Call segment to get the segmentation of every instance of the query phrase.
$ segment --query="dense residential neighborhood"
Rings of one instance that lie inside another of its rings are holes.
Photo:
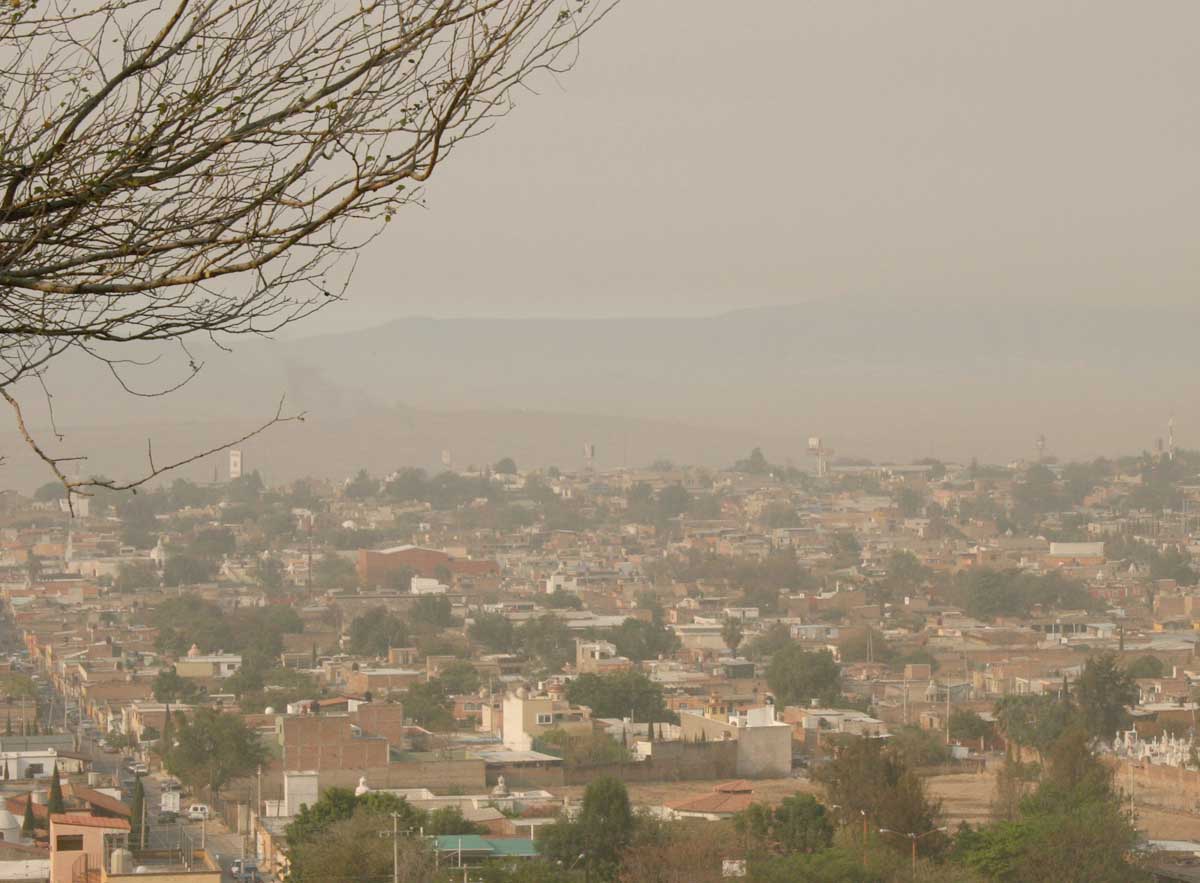
[[[417,469],[269,489],[253,470],[205,486],[178,479],[145,493],[68,498],[50,483],[30,499],[3,494],[4,714],[0,879],[65,881],[109,879],[145,866],[158,879],[321,879],[334,864],[427,880],[450,868],[470,879],[572,879],[562,863],[632,881],[651,844],[608,855],[567,851],[597,783],[611,782],[637,819],[723,831],[765,824],[801,799],[864,850],[887,850],[888,804],[837,804],[839,763],[865,745],[916,774],[931,836],[913,849],[914,861],[937,863],[984,832],[1007,788],[1027,793],[1064,734],[1059,709],[1078,708],[1101,763],[1114,772],[1138,833],[1137,845],[1165,880],[1199,848],[1200,755],[1195,737],[1200,596],[1193,567],[1200,455],[1173,451],[1084,464],[823,464],[820,476],[771,464],[760,450],[722,472],[659,463],[642,470],[523,471],[508,457],[489,467],[431,475]],[[767,874],[762,848],[713,833],[696,874]],[[393,838],[363,841],[357,805],[407,823]]]

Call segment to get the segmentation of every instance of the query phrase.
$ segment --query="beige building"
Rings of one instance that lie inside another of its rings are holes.
[[[572,735],[585,735],[593,731],[590,708],[573,706],[565,700],[546,695],[530,696],[522,687],[514,694],[504,696],[502,712],[502,736],[505,747],[514,751],[530,751],[535,738],[551,730],[563,730]]]
[[[180,863],[178,851],[165,851],[161,856],[151,850],[139,854],[136,863],[128,845],[130,826],[127,820],[72,813],[50,815],[50,883],[107,883],[111,881],[134,883],[221,883],[222,874],[219,864],[204,850],[195,851],[186,863]]]

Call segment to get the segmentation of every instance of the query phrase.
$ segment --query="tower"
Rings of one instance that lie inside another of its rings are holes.
[[[1175,456],[1174,418],[1172,414],[1168,422],[1167,456],[1169,461],[1174,461]]]
[[[810,437],[808,440],[808,454],[815,457],[817,462],[817,477],[826,477],[828,474],[828,462],[834,451],[824,446],[821,437]]]
[[[239,449],[234,449],[229,451],[229,479],[232,481],[240,478],[243,473],[242,453]]]

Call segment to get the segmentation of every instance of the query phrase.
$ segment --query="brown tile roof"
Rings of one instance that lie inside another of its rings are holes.
[[[72,783],[68,783],[64,788],[65,793],[96,808],[113,814],[127,817],[131,815],[131,807],[108,795],[94,789],[85,786]]]
[[[51,823],[64,824],[76,826],[108,828],[130,831],[130,823],[123,819],[112,818],[73,813],[54,814],[50,817]]]
[[[730,793],[715,792],[665,804],[671,809],[680,812],[728,815],[732,815],[746,810],[753,802],[753,796],[748,793]]]
[[[665,804],[671,809],[682,812],[729,815],[744,811],[753,803],[753,784],[744,780],[736,780],[717,785],[711,793],[683,799]]]
[[[29,798],[29,794],[23,794],[5,799],[5,808],[19,818],[23,818],[26,804]],[[41,827],[45,827],[45,823],[48,815],[48,810],[45,804],[39,804],[35,802],[33,805],[33,814],[35,818],[43,823]]]

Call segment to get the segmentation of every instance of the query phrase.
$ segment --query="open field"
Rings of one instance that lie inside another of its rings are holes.
[[[995,784],[994,768],[981,773],[961,773],[930,776],[926,781],[932,796],[942,799],[946,822],[953,827],[963,820],[975,825],[987,821]],[[1142,787],[1137,794],[1137,825],[1150,839],[1177,839],[1200,840],[1200,816],[1156,807],[1154,790]],[[629,789],[631,798],[636,805],[660,805],[665,802],[709,792],[719,781],[690,781],[688,782],[630,784]],[[821,794],[821,787],[807,779],[759,779],[753,783],[756,798],[774,804],[793,793]],[[565,794],[576,800],[582,796],[583,786],[575,786],[562,789]]]

